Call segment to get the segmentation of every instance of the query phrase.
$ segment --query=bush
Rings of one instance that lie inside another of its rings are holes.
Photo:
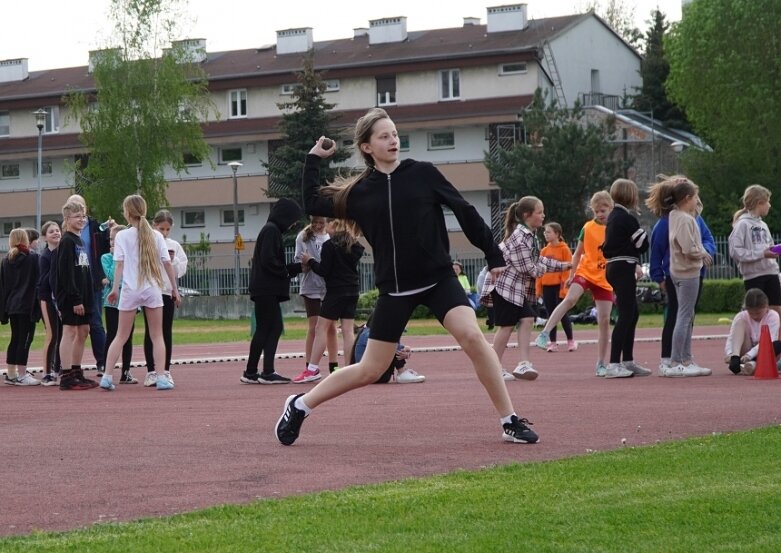
[[[704,313],[736,313],[741,310],[745,291],[744,285],[741,279],[720,280],[712,279],[704,280],[702,293],[700,298],[697,311]]]

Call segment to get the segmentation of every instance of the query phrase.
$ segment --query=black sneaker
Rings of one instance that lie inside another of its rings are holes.
[[[246,384],[260,384],[259,378],[259,374],[257,372],[251,373],[245,371],[240,379],[240,382]]]
[[[306,416],[303,410],[298,409],[294,405],[295,400],[305,394],[290,395],[285,402],[283,412],[277,423],[275,430],[277,439],[284,445],[291,445],[295,442],[299,435],[301,427]]]
[[[282,376],[275,372],[270,373],[266,373],[260,374],[258,379],[258,383],[263,384],[286,384],[291,382],[291,379]]]
[[[99,386],[99,382],[85,377],[82,368],[74,369],[76,374],[76,378],[80,381],[81,385],[85,387],[86,389],[95,388]]]
[[[504,441],[516,443],[536,443],[539,439],[536,433],[526,426],[533,424],[524,418],[520,419],[514,415],[513,415],[510,423],[503,424],[503,437]]]
[[[81,378],[80,379],[76,369],[70,369],[68,370],[63,370],[61,374],[59,385],[59,390],[84,390],[91,389],[99,385],[97,382]]]

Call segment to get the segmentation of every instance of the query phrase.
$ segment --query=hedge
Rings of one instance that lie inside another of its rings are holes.
[[[703,288],[697,309],[697,313],[736,313],[741,310],[745,290],[742,279],[706,279],[703,283]],[[359,315],[366,315],[375,307],[379,292],[375,289],[361,295],[358,302]],[[580,313],[593,306],[593,302],[590,292],[586,291],[573,308],[572,313]],[[660,303],[640,303],[640,313],[658,313],[662,312],[664,305]],[[432,316],[424,306],[418,306],[412,314],[412,318],[426,318]],[[652,282],[640,282],[638,286],[657,288],[657,284]],[[477,312],[480,317],[485,317],[485,308],[481,307]]]

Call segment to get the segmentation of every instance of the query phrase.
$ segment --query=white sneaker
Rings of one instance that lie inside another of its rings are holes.
[[[607,368],[605,372],[604,378],[608,379],[615,378],[625,378],[634,376],[634,373],[626,368],[620,363],[610,363]]]
[[[741,369],[739,374],[743,375],[750,376],[754,375],[756,367],[756,361],[748,361],[741,365]]]
[[[396,383],[421,383],[425,381],[425,376],[419,374],[412,369],[407,369],[402,372],[398,373],[396,377]]]
[[[711,369],[703,367],[699,365],[695,362],[691,361],[689,365],[692,369],[697,371],[698,372],[698,376],[710,376],[712,373]]]
[[[662,376],[675,378],[682,377],[691,377],[700,376],[699,370],[694,367],[690,365],[684,365],[679,363],[679,364],[674,365],[667,367]]]
[[[516,379],[515,378],[512,373],[508,372],[506,369],[502,368],[502,376],[503,380],[508,381],[513,381]]]
[[[173,386],[174,382],[174,381],[170,372],[171,371],[164,371],[164,376]]]
[[[157,373],[155,372],[148,372],[145,377],[144,380],[144,387],[155,387],[157,383]]]
[[[31,375],[26,372],[24,374],[16,379],[16,386],[34,386],[39,385],[42,383]]]
[[[662,377],[664,377],[667,370],[672,366],[668,363],[664,362],[660,362],[657,373],[657,376]]]
[[[534,380],[540,375],[532,366],[531,362],[527,361],[521,361],[516,367],[513,372],[513,374],[516,378],[524,380]]]
[[[633,361],[627,361],[623,363],[624,368],[625,368],[631,372],[636,376],[646,376],[651,375],[652,371],[636,363],[632,360]]]

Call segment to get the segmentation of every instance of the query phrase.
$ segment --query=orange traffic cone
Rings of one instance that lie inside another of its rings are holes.
[[[757,363],[753,379],[778,379],[778,373],[775,355],[768,325],[762,325],[761,329],[758,354],[756,360]]]

